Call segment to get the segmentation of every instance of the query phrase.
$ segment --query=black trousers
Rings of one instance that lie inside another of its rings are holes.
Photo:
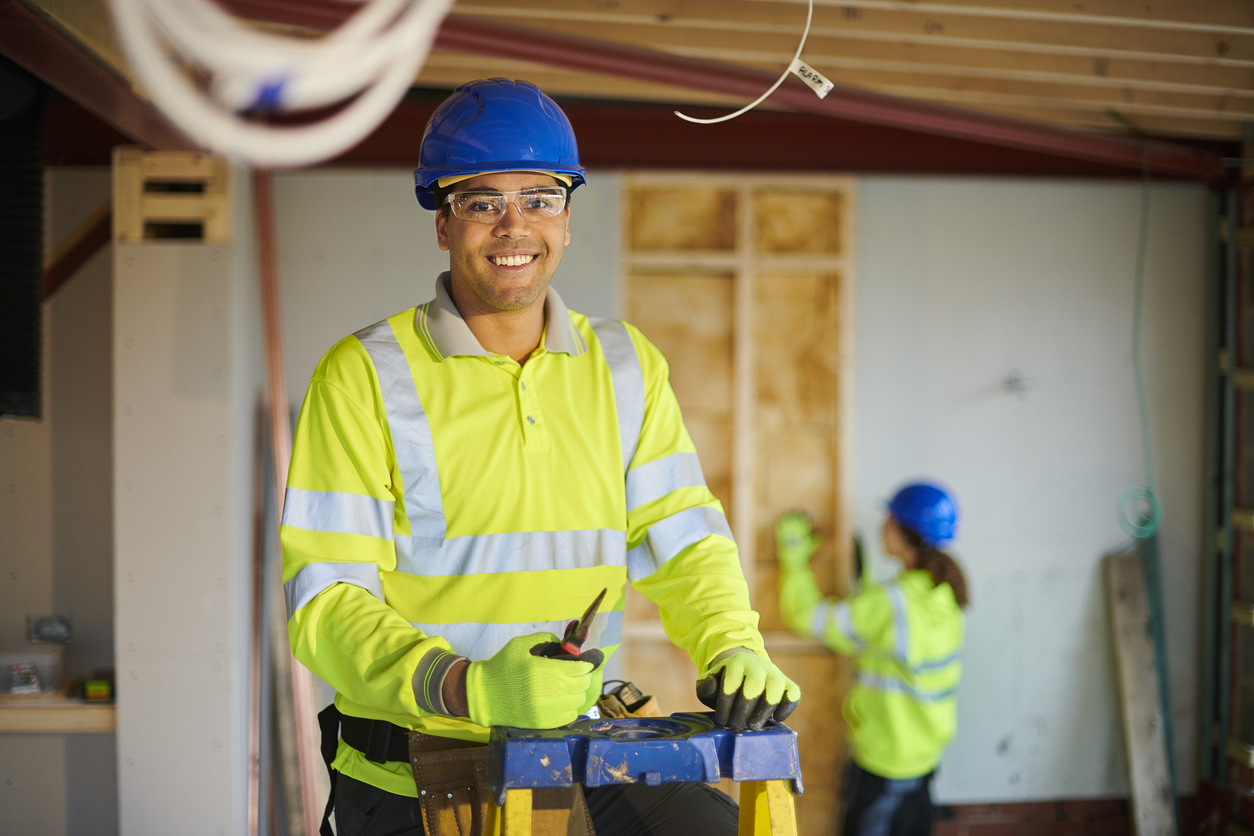
[[[738,806],[723,793],[702,783],[675,783],[652,787],[640,784],[618,785],[584,789],[597,836],[737,836]],[[418,799],[393,794],[341,774],[336,779],[335,815],[337,836],[423,836],[424,832]]]
[[[889,779],[870,773],[850,761],[846,769],[843,795],[844,817],[842,836],[930,836],[932,809],[930,795],[930,786],[934,773],[910,779]]]

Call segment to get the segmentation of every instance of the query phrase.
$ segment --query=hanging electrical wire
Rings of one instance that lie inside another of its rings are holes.
[[[201,146],[249,164],[269,168],[312,165],[350,149],[383,121],[408,90],[429,52],[437,31],[454,0],[369,0],[342,26],[321,38],[309,39],[264,33],[239,21],[208,0],[112,0],[116,27],[138,82],[161,111]],[[280,126],[250,120],[251,112],[280,113],[327,107],[348,102],[330,117],[309,124]]]
[[[1146,484],[1130,488],[1123,493],[1118,504],[1118,521],[1128,535],[1140,539],[1152,537],[1157,531],[1161,522],[1162,507],[1154,489],[1154,470],[1149,425],[1149,415],[1140,354],[1146,255],[1148,241],[1150,198],[1150,181],[1148,167],[1145,163],[1143,150],[1142,181],[1140,211],[1134,280],[1132,347],[1132,359],[1138,402],[1143,460]],[[1141,512],[1136,515],[1140,520],[1134,520],[1128,510],[1136,505],[1141,505]]]
[[[698,124],[714,124],[730,120],[750,111],[771,95],[785,80],[790,73],[795,74],[811,87],[820,98],[824,98],[834,86],[829,80],[799,60],[811,27],[814,5],[813,0],[809,0],[807,19],[800,41],[793,58],[789,65],[772,86],[754,101],[734,112],[720,117],[708,118],[696,118],[675,110],[675,115],[684,120]]]

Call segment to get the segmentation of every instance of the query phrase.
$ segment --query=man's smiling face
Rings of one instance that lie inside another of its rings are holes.
[[[569,207],[554,217],[538,221],[525,220],[515,204],[510,202],[503,217],[496,224],[461,220],[448,211],[437,211],[436,230],[439,247],[450,253],[450,267],[455,296],[476,307],[477,311],[462,311],[463,315],[522,310],[543,301],[550,281],[570,240],[568,225]],[[561,186],[554,177],[534,172],[507,172],[481,175],[456,184],[455,192],[494,190],[504,192]]]

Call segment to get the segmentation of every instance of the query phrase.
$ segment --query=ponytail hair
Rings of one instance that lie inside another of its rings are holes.
[[[915,550],[917,557],[915,567],[929,573],[935,586],[949,583],[956,602],[960,608],[965,609],[969,603],[967,587],[964,575],[956,560],[947,553],[924,543],[919,535],[898,523],[898,527],[907,541]]]

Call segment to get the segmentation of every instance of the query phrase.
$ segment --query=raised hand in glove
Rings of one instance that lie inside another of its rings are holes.
[[[465,694],[470,719],[481,726],[503,725],[530,728],[555,728],[574,721],[584,707],[591,684],[591,675],[604,659],[600,650],[589,650],[580,655],[546,655],[560,641],[556,635],[546,632],[513,638],[490,659],[470,663],[465,672]]]
[[[702,703],[715,711],[715,723],[737,731],[746,729],[761,730],[768,721],[782,722],[797,706],[801,697],[799,686],[787,677],[769,660],[746,650],[739,650],[719,655],[710,667],[705,677],[697,682],[697,696]]]
[[[775,528],[777,559],[782,569],[789,572],[796,572],[807,568],[810,559],[819,546],[820,536],[813,531],[809,518],[801,512],[792,512],[781,517]]]

